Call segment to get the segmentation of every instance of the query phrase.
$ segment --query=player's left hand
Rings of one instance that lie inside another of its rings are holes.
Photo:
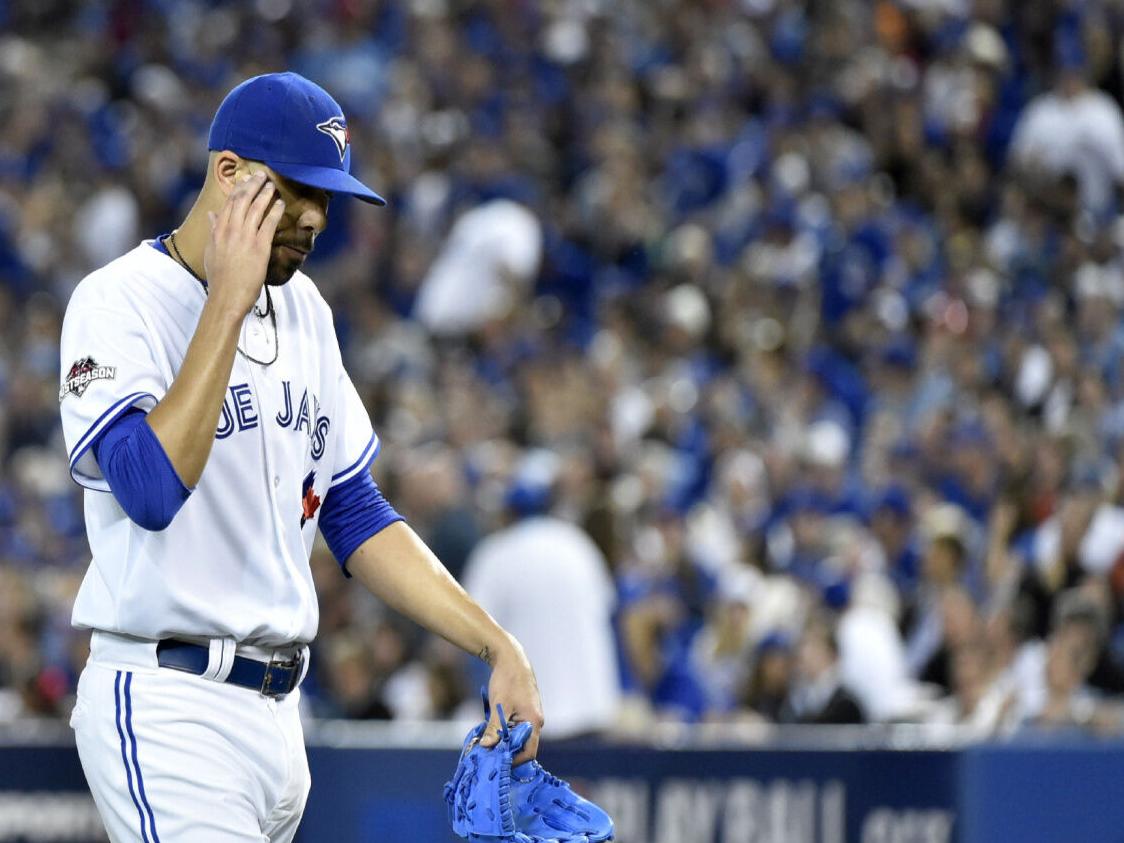
[[[533,732],[522,751],[513,761],[516,765],[536,757],[540,733],[544,720],[539,690],[533,670],[522,647],[515,639],[511,637],[511,646],[496,654],[488,689],[491,712],[488,726],[481,740],[483,746],[492,748],[499,740],[500,725],[497,704],[502,705],[509,724],[524,722],[531,724]]]

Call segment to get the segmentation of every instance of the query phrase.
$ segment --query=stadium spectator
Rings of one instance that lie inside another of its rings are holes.
[[[784,710],[791,687],[793,668],[792,643],[785,633],[774,633],[765,637],[756,648],[752,670],[742,696],[742,711],[753,719],[778,723]]]
[[[874,721],[893,721],[916,717],[927,694],[909,673],[905,647],[898,629],[899,599],[887,577],[868,574],[858,578],[851,586],[848,604],[840,616],[836,631],[839,648],[841,680],[857,698],[865,716]]]
[[[1083,648],[1084,640],[1073,627],[1062,627],[1051,636],[1047,645],[1045,665],[1045,695],[1040,707],[1026,711],[1026,723],[1037,728],[1062,728],[1085,727],[1091,725],[1097,711],[1097,698],[1084,682],[1093,666],[1094,655]]]
[[[1119,104],[1103,92],[1087,87],[1082,46],[1071,33],[1063,30],[1057,33],[1057,80],[1053,90],[1038,96],[1029,103],[1015,128],[1011,144],[1011,153],[1014,163],[1027,171],[1028,177],[1047,176],[1057,180],[1064,176],[1075,176],[1082,206],[1093,215],[1103,216],[1114,207],[1115,193],[1124,183],[1124,121]]]
[[[1010,731],[1025,719],[1026,712],[1041,709],[1045,695],[1045,644],[1030,633],[1029,612],[1025,604],[1013,603],[997,609],[988,621],[986,643],[996,673],[992,688],[995,695],[1001,698],[997,720],[994,725],[997,732],[1004,733]]]
[[[1124,579],[1120,525],[1124,499],[1124,228],[1119,224],[1124,73],[1117,50],[1124,23],[1113,3],[713,2],[511,4],[502,0],[347,3],[185,3],[136,2],[3,4],[0,67],[0,717],[64,715],[85,641],[67,626],[74,585],[87,563],[80,492],[68,479],[57,408],[59,318],[74,283],[106,255],[169,229],[201,183],[200,139],[222,93],[254,72],[297,69],[339,94],[350,120],[355,166],[388,190],[389,208],[367,216],[335,202],[309,268],[334,311],[342,351],[387,450],[378,481],[456,572],[483,537],[501,528],[506,479],[528,448],[559,454],[558,516],[586,530],[602,553],[620,604],[616,628],[627,688],[667,717],[780,717],[805,616],[838,612],[839,673],[873,721],[925,716],[925,697],[914,681],[930,666],[955,694],[956,721],[975,719],[994,685],[1013,693],[1024,721],[1071,719],[1087,684],[1117,696]],[[386,633],[384,609],[358,597],[329,565],[316,571],[322,621],[306,697],[315,715],[440,716],[476,696],[439,645]],[[1095,605],[1096,622],[1058,620],[1073,588]],[[364,630],[358,653],[345,628]],[[952,510],[956,526],[931,529]]]
[[[510,200],[496,199],[468,211],[455,222],[442,249],[419,286],[414,315],[432,334],[439,337],[470,334],[492,321],[500,320],[525,304],[525,290],[537,272],[542,248],[542,226],[529,209]]]
[[[907,656],[911,673],[919,679],[937,684],[946,692],[950,687],[947,658],[945,619],[950,615],[958,619],[963,616],[971,600],[961,587],[967,566],[967,552],[962,534],[965,525],[962,512],[951,506],[930,512],[928,540],[921,563],[922,579],[916,591],[911,616],[908,622]]]
[[[858,700],[841,682],[838,664],[838,650],[831,622],[824,618],[814,617],[807,622],[797,647],[793,682],[786,702],[779,715],[780,722],[827,725],[861,724],[865,718]]]
[[[590,538],[578,527],[551,514],[560,470],[557,455],[539,450],[523,457],[512,478],[505,503],[511,523],[487,537],[471,552],[464,573],[465,588],[497,621],[519,638],[535,665],[539,688],[551,711],[551,723],[543,729],[547,739],[568,739],[609,730],[615,722],[620,704],[619,674],[612,631],[615,591],[605,559]]]
[[[680,514],[665,510],[651,515],[651,520],[638,532],[634,544],[635,558],[629,562],[629,570],[620,576],[619,627],[624,658],[625,690],[645,697],[660,716],[696,721],[708,711],[708,698],[704,679],[691,655],[695,640],[704,627],[708,608],[716,593],[716,580],[691,554],[685,540],[685,526]]]

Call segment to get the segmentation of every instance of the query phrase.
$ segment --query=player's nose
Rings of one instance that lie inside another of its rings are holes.
[[[299,209],[296,222],[298,228],[310,237],[314,237],[323,231],[327,223],[327,205],[311,200],[303,200]]]

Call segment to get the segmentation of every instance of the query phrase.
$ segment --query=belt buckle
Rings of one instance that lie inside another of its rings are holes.
[[[261,695],[276,699],[283,697],[292,691],[296,684],[296,678],[300,677],[304,653],[300,650],[290,659],[280,660],[275,652],[271,654],[270,659],[265,667],[262,684],[259,690]],[[288,687],[273,689],[274,667],[291,671],[288,675],[291,681],[285,683]]]

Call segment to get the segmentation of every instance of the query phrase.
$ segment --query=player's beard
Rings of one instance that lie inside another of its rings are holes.
[[[294,274],[303,265],[304,257],[299,258],[290,251],[281,247],[285,244],[274,241],[267,265],[265,280],[266,285],[279,287],[289,282]],[[302,244],[294,247],[311,251],[311,246]]]

